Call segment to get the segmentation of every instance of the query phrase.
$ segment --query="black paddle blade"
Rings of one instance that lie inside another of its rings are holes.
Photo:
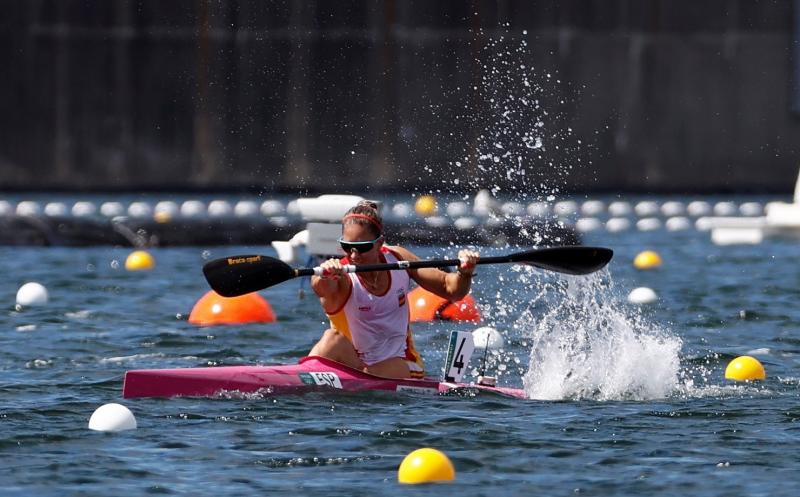
[[[613,251],[607,248],[599,247],[572,246],[544,248],[510,255],[510,262],[522,263],[557,272],[575,275],[583,275],[592,273],[605,267],[613,257]]]
[[[277,259],[261,255],[243,255],[223,258],[210,261],[203,266],[203,272],[211,288],[219,294],[226,297],[233,297],[257,291],[296,277],[298,273],[289,265]]]

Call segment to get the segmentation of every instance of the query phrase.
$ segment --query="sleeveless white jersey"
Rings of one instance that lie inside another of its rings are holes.
[[[370,365],[394,357],[400,357],[411,363],[412,369],[422,372],[422,361],[414,347],[409,326],[410,317],[407,296],[410,289],[410,277],[406,271],[390,271],[390,284],[387,292],[381,295],[375,295],[364,287],[356,273],[348,274],[351,284],[350,294],[341,309],[328,315],[332,327],[348,338],[365,364]],[[392,263],[398,260],[394,253],[384,247],[381,252],[387,262]]]

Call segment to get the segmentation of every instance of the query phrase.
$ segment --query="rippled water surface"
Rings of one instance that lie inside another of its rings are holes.
[[[505,266],[481,267],[473,290],[489,323],[505,333],[506,349],[487,357],[501,384],[524,388],[535,399],[524,401],[487,395],[432,397],[375,393],[224,399],[121,399],[122,376],[127,369],[294,362],[304,355],[324,326],[324,318],[314,298],[299,299],[299,279],[262,291],[280,316],[277,324],[197,328],[185,320],[195,301],[208,290],[199,268],[206,259],[244,252],[273,253],[269,247],[203,247],[152,249],[158,267],[152,272],[131,273],[121,269],[129,248],[0,248],[1,294],[5,302],[0,331],[0,487],[2,495],[119,495],[182,494],[223,496],[289,493],[300,495],[489,495],[496,497],[523,495],[795,495],[800,478],[800,396],[797,352],[800,348],[800,247],[793,241],[768,241],[759,246],[715,247],[706,233],[692,231],[585,235],[585,243],[612,247],[617,254],[608,271],[589,278],[571,278]],[[396,483],[397,468],[406,453],[426,445],[447,452],[457,469],[457,479],[444,489],[439,485],[404,487]],[[113,434],[87,430],[88,418],[99,405],[119,401],[134,411],[139,429]],[[431,373],[438,373],[449,331],[476,326],[438,323],[416,325],[415,336]],[[757,385],[731,384],[722,375],[729,360],[744,353],[758,357],[767,369],[768,380]],[[38,281],[48,287],[51,301],[46,307],[15,310],[14,292],[26,281]],[[657,249],[665,263],[660,270],[641,272],[632,268],[632,258],[643,249]],[[628,292],[639,285],[655,289],[659,303],[638,309],[625,301]],[[454,256],[451,248],[416,248],[425,257]],[[485,254],[515,249],[487,248]],[[478,352],[471,365],[481,364]]]

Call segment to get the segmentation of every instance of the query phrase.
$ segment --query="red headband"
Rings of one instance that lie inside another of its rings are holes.
[[[344,224],[347,219],[357,218],[360,219],[364,219],[368,221],[372,224],[378,229],[379,233],[383,233],[383,228],[381,224],[377,220],[370,216],[364,214],[352,213],[353,214],[348,214],[342,218],[342,224]]]

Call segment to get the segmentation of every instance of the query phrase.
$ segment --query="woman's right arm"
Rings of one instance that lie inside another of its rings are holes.
[[[333,312],[342,307],[349,294],[350,280],[343,271],[343,266],[340,260],[331,258],[319,265],[326,273],[322,276],[312,276],[311,283],[312,289],[319,298],[323,309],[327,312]]]

